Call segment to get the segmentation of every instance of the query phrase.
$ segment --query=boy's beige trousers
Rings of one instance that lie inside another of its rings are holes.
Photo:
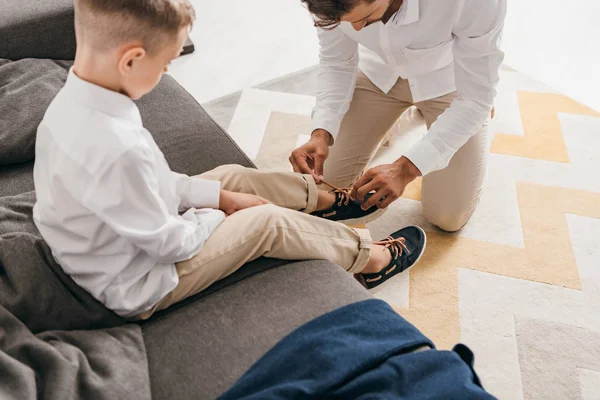
[[[205,289],[215,282],[233,273],[246,263],[262,256],[290,260],[323,259],[338,264],[351,273],[361,272],[369,260],[372,241],[368,230],[350,228],[342,224],[308,215],[316,209],[318,190],[312,176],[283,172],[264,172],[235,165],[225,165],[200,175],[196,178],[220,181],[224,190],[253,194],[263,197],[273,203],[243,210],[226,217],[207,240],[197,255],[190,259],[176,264],[179,282],[175,289],[147,312],[138,315],[136,319],[147,319],[154,313],[197,293]]]

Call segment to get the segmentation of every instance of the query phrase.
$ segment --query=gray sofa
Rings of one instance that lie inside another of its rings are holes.
[[[339,266],[323,261],[288,262],[261,259],[247,265],[238,272],[198,295],[157,315],[141,325],[147,360],[152,399],[208,399],[216,397],[230,387],[250,366],[283,337],[307,321],[344,305],[370,298],[370,294]],[[155,91],[142,99],[139,104],[144,123],[160,146],[173,170],[193,175],[230,162],[252,167],[251,162],[228,136],[174,79],[166,75]],[[0,6],[0,58],[14,60],[28,58],[73,59],[75,47],[72,0],[25,1],[21,0],[4,0]],[[33,160],[16,164],[0,165],[0,199],[33,191],[32,169]],[[33,107],[30,111],[33,118],[41,118],[45,109]],[[196,43],[196,51],[202,51],[202,43]],[[0,331],[0,341],[4,340],[7,333]],[[0,84],[0,105],[4,94]],[[101,334],[101,330],[91,332]]]

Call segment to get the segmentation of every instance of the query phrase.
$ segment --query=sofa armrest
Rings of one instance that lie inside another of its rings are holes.
[[[74,26],[74,11],[73,0],[5,0],[0,3],[0,58],[15,60],[26,58],[47,58],[59,60],[70,60],[74,59],[76,44]]]

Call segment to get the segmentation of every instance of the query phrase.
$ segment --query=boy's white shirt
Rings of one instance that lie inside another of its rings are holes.
[[[454,154],[472,136],[479,131],[490,113],[496,93],[499,71],[504,55],[500,48],[500,42],[508,0],[405,0],[398,12],[385,24],[379,22],[357,31],[347,22],[331,30],[318,29],[320,44],[320,67],[318,81],[317,104],[312,115],[313,129],[326,129],[335,139],[353,96],[358,68],[384,93],[388,93],[400,77],[408,79],[414,103],[429,100],[458,90],[458,97],[431,127],[427,135],[405,154],[419,169],[423,175],[446,167]]]
[[[217,209],[219,204],[220,182],[197,179],[172,172],[150,133],[143,126],[137,105],[128,97],[82,80],[70,71],[65,85],[50,105],[38,129],[34,178],[37,200],[34,210],[34,221],[57,261],[74,280],[108,308],[127,318],[148,310],[178,285],[178,278],[174,263],[188,259],[197,254],[209,236],[226,216]]]

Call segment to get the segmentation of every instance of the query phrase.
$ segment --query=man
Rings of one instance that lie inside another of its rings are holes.
[[[290,159],[295,171],[312,174],[319,183],[323,180],[338,186],[353,186],[352,195],[361,202],[369,192],[376,192],[362,204],[365,209],[374,206],[385,208],[402,195],[407,184],[423,175],[422,200],[424,213],[430,222],[446,231],[457,231],[467,223],[477,206],[485,178],[489,144],[489,121],[495,95],[499,68],[504,58],[499,45],[506,12],[506,0],[302,0],[315,17],[320,41],[320,66],[317,104],[313,114],[313,132],[310,140],[292,153]],[[385,135],[405,110],[414,104],[424,116],[429,132],[394,163],[380,166],[364,171]]]

